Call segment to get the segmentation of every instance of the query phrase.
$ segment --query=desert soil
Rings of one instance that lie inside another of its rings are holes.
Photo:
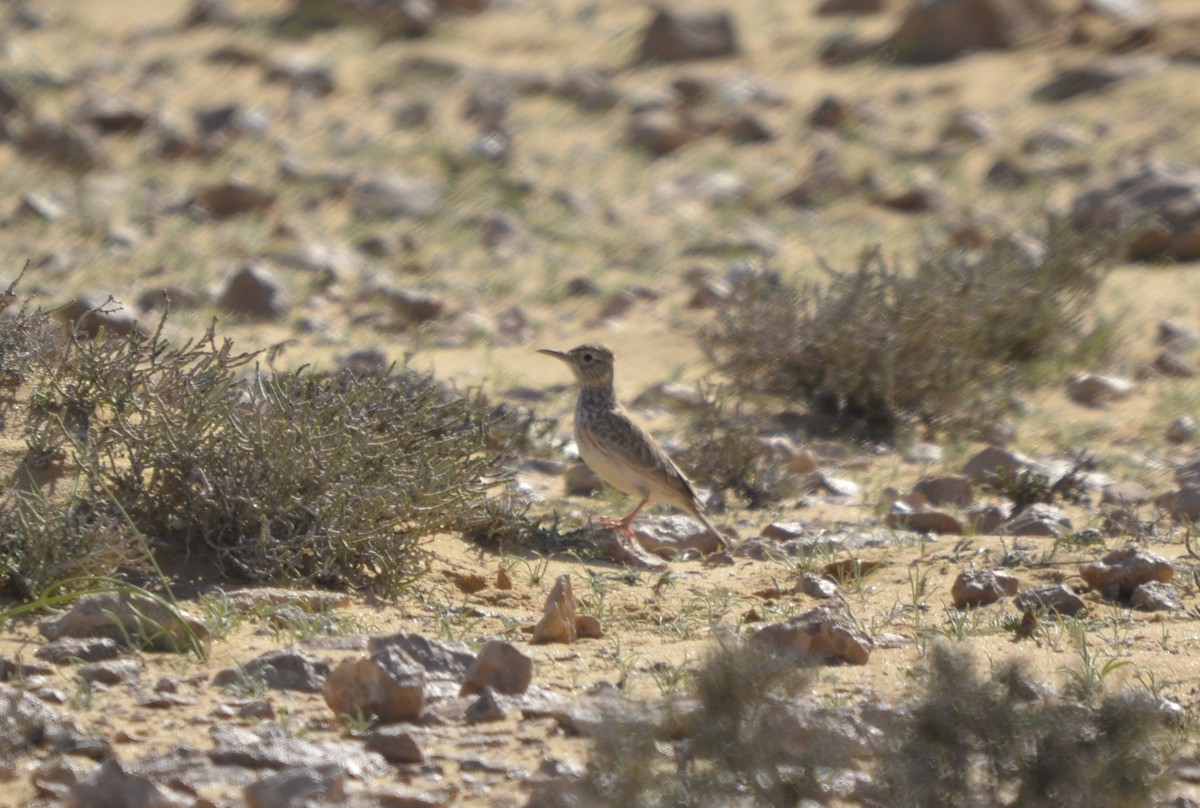
[[[694,335],[713,317],[713,308],[689,308],[696,266],[716,276],[741,259],[816,279],[818,258],[842,267],[873,243],[898,257],[961,226],[1032,227],[1042,207],[1060,211],[1092,177],[1106,176],[1131,153],[1200,165],[1200,68],[1169,56],[1199,30],[1192,0],[1159,0],[1161,36],[1135,54],[1163,62],[1145,75],[1058,105],[1033,102],[1030,92],[1061,66],[1105,58],[1121,26],[1098,22],[1096,39],[1073,43],[1059,27],[1017,49],[971,55],[927,68],[871,59],[841,67],[822,66],[816,54],[832,36],[885,36],[904,14],[901,1],[865,18],[814,16],[815,0],[730,3],[742,44],[739,57],[658,67],[629,67],[651,11],[643,2],[503,1],[481,14],[449,17],[422,39],[381,41],[368,26],[348,25],[294,38],[274,30],[290,3],[267,0],[228,3],[237,24],[184,27],[184,0],[47,1],[27,6],[37,25],[6,25],[0,38],[5,70],[41,118],[70,122],[87,99],[115,98],[151,116],[143,132],[99,138],[105,164],[85,173],[65,171],[0,143],[4,274],[32,260],[22,290],[44,306],[111,295],[132,311],[142,293],[165,287],[193,292],[197,300],[172,311],[166,332],[178,340],[199,334],[213,316],[242,349],[282,346],[276,365],[330,367],[353,351],[372,347],[459,386],[533,408],[565,440],[574,399],[565,368],[534,350],[603,341],[617,353],[617,391],[626,402],[659,381],[714,382]],[[477,648],[489,637],[511,641],[535,660],[534,683],[570,697],[606,681],[644,699],[683,689],[718,631],[740,632],[808,610],[816,600],[790,591],[800,572],[847,558],[880,564],[842,589],[856,619],[872,633],[890,636],[865,664],[820,667],[810,697],[833,703],[900,700],[935,637],[969,644],[987,661],[1021,655],[1048,681],[1060,683],[1081,654],[1066,625],[1050,621],[1021,642],[1002,628],[1004,616],[1020,616],[1008,600],[973,612],[957,637],[950,585],[965,566],[992,567],[1018,548],[1027,562],[1011,569],[1024,587],[1079,580],[1078,567],[1130,539],[1108,535],[1099,546],[1069,546],[1048,537],[898,536],[884,526],[888,488],[904,493],[921,477],[955,472],[983,445],[971,436],[938,435],[939,460],[908,446],[813,442],[822,471],[857,485],[850,497],[818,492],[753,511],[731,496],[716,520],[748,541],[774,522],[804,522],[810,535],[858,533],[889,537],[885,547],[839,550],[815,560],[671,561],[668,575],[571,557],[485,551],[452,534],[430,541],[431,569],[410,595],[384,604],[353,593],[328,618],[341,635],[412,631]],[[1166,317],[1200,332],[1200,270],[1180,263],[1122,265],[1106,280],[1097,309],[1120,320],[1122,348],[1111,366],[1076,368],[1134,378],[1134,395],[1097,410],[1070,401],[1063,378],[1026,394],[1015,420],[1017,450],[1042,460],[1090,450],[1111,479],[1139,481],[1156,495],[1173,488],[1172,465],[1196,445],[1167,443],[1164,430],[1178,416],[1200,417],[1200,382],[1142,374],[1156,354],[1155,325]],[[210,658],[144,653],[137,686],[113,686],[78,700],[72,666],[61,666],[42,686],[87,729],[111,739],[123,761],[144,757],[183,743],[204,747],[214,721],[256,726],[261,719],[226,717],[233,695],[209,684],[213,674],[290,643],[298,632],[261,614],[244,619],[212,644]],[[1154,684],[1195,718],[1200,710],[1197,567],[1178,524],[1160,517],[1149,548],[1173,563],[1183,611],[1146,614],[1087,592],[1086,640],[1094,654],[1131,663],[1113,674],[1111,686]],[[523,776],[550,758],[586,764],[587,740],[565,736],[551,719],[522,720],[516,713],[495,724],[434,727],[423,765],[394,775],[412,787],[455,788],[459,805],[523,805]],[[776,139],[746,146],[708,137],[656,159],[624,141],[630,106],[663,93],[680,76],[760,86],[779,101],[758,108]],[[469,154],[478,127],[462,115],[466,96],[488,76],[557,78],[581,67],[614,68],[615,107],[588,112],[549,94],[515,94],[506,124],[514,143],[508,163],[497,167]],[[897,213],[856,194],[810,210],[778,204],[820,148],[834,151],[850,173],[898,190],[931,178],[948,202],[929,213]],[[327,172],[459,179],[438,212],[425,220],[362,221]],[[203,159],[157,157],[157,124],[232,103],[253,120],[246,131]],[[981,176],[999,154],[1015,154],[1029,134],[1073,132],[1082,140],[1047,159],[1083,162],[1082,172],[1047,172],[1022,190],[987,186]],[[559,575],[570,575],[582,610],[600,617],[605,636],[568,645],[530,645],[527,635]],[[633,505],[619,497],[565,497],[563,477],[518,466],[535,516],[575,526]],[[214,302],[229,274],[249,262],[273,271],[289,308],[267,321],[227,315]],[[189,202],[200,185],[232,177],[278,194],[268,210],[215,220]],[[276,721],[316,739],[344,736],[319,694],[270,693]],[[445,304],[439,319],[416,327],[358,289],[380,282],[426,290]],[[950,113],[961,107],[992,120],[995,132],[945,158],[926,158]],[[298,55],[330,70],[333,91],[319,97],[264,78],[264,64]],[[0,628],[0,656],[28,660],[43,643],[35,619],[22,617]],[[0,805],[21,805],[34,798],[35,756],[6,764]],[[807,115],[830,94],[856,106],[858,119],[842,130],[818,130]],[[684,415],[661,407],[636,412],[661,438],[683,441]],[[514,586],[463,593],[453,574],[471,570],[492,581],[503,567]],[[166,677],[185,698],[164,710],[139,705],[139,697]],[[719,205],[694,187],[719,175],[739,183],[733,203]],[[486,246],[478,222],[496,216],[514,229],[512,245]],[[330,250],[325,266],[299,268],[279,256],[311,245]],[[1075,531],[1100,525],[1095,493],[1087,504],[1065,506]],[[766,258],[736,244],[742,225],[762,228],[772,245]],[[430,104],[425,126],[399,128],[395,110],[415,100]],[[445,62],[458,74],[437,82],[410,69],[417,56]],[[61,215],[30,214],[21,202],[30,195],[51,199]],[[390,245],[381,257],[364,256],[354,246],[370,235]],[[597,293],[573,298],[563,291],[575,277],[591,280]],[[605,305],[632,290],[629,308],[604,317]],[[317,646],[312,652],[333,661],[355,653]],[[219,48],[243,54],[242,63],[210,58]],[[10,432],[8,458],[20,451],[20,433]],[[284,163],[298,167],[300,181],[281,176]]]

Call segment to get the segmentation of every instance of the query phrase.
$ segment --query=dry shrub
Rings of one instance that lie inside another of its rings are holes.
[[[913,421],[932,426],[969,422],[995,414],[1004,404],[1006,392],[1029,375],[1022,371],[1037,362],[1058,361],[1087,344],[1093,299],[1111,256],[1113,239],[1081,237],[1064,224],[1050,220],[1036,250],[1026,250],[1013,238],[978,253],[946,248],[922,250],[910,268],[888,261],[877,247],[864,253],[854,271],[845,272],[826,267],[827,283],[797,285],[770,274],[747,278],[714,325],[703,332],[700,342],[710,360],[743,394],[768,393],[803,400],[837,426],[862,425],[875,437],[887,437]]]
[[[1105,808],[1149,804],[1166,789],[1168,760],[1174,744],[1167,713],[1149,692],[1124,689],[1099,693],[1090,699],[1059,695],[1041,696],[1046,687],[1033,681],[1019,664],[1005,663],[985,677],[968,649],[948,644],[935,644],[918,685],[912,715],[885,753],[882,786],[886,797],[878,804],[956,808],[1003,805]]]
[[[331,376],[307,371],[288,373],[265,372],[257,365],[258,354],[236,354],[228,341],[218,344],[211,329],[203,339],[175,347],[162,338],[161,327],[153,335],[74,337],[43,358],[43,371],[30,397],[28,433],[31,457],[66,456],[65,466],[77,469],[76,491],[65,506],[46,499],[9,501],[8,512],[28,515],[23,521],[10,519],[0,558],[19,545],[24,568],[41,552],[37,569],[54,570],[66,563],[47,539],[56,523],[77,524],[67,517],[79,502],[103,503],[119,524],[108,536],[141,535],[158,551],[206,558],[235,578],[361,587],[394,594],[425,569],[421,540],[470,522],[490,502],[490,488],[504,478],[479,410],[464,398],[442,393],[430,377],[404,370],[384,377]],[[34,592],[49,581],[41,574],[27,587]]]

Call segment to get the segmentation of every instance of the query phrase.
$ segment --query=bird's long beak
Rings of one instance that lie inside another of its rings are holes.
[[[538,353],[549,355],[564,361],[569,362],[571,357],[565,352],[552,349],[538,349]]]

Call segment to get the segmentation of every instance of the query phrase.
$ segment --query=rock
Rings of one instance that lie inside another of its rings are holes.
[[[1080,574],[1090,587],[1109,599],[1125,599],[1130,597],[1134,589],[1142,584],[1150,582],[1169,583],[1173,577],[1172,565],[1160,556],[1136,545],[1128,545],[1104,555],[1099,561],[1085,565],[1080,570]]]
[[[1101,493],[1101,503],[1126,506],[1143,504],[1151,500],[1152,494],[1147,488],[1135,482],[1128,481],[1110,483],[1104,486]]]
[[[746,112],[740,112],[729,116],[721,122],[721,131],[730,140],[735,143],[764,143],[776,140],[778,136],[774,129],[759,116]]]
[[[1119,401],[1129,397],[1133,391],[1133,384],[1126,379],[1089,374],[1077,374],[1068,381],[1067,392],[1070,398],[1077,403],[1093,407],[1101,407],[1115,401]]]
[[[282,726],[277,725],[251,729],[216,723],[209,729],[214,746],[207,754],[210,761],[219,766],[234,766],[251,770],[272,769],[277,770],[295,767],[312,767],[336,761],[345,773],[351,777],[363,779],[381,775],[388,769],[386,762],[378,755],[364,750],[358,741],[314,741],[298,738]]]
[[[1069,221],[1080,232],[1092,233],[1125,231],[1130,234],[1124,246],[1127,257],[1136,261],[1166,258],[1187,261],[1200,259],[1200,168],[1173,166],[1147,161],[1133,169],[1093,185],[1076,196],[1070,206]]]
[[[400,632],[394,634],[372,636],[368,642],[368,650],[372,655],[385,651],[399,654],[406,662],[421,669],[429,676],[459,680],[464,679],[477,657],[467,646],[457,643],[448,643],[430,639],[418,633]]]
[[[297,54],[285,57],[269,59],[263,66],[263,78],[265,82],[287,84],[294,90],[300,90],[315,96],[327,96],[337,88],[332,68],[317,61],[311,56]]]
[[[1196,370],[1191,363],[1174,350],[1166,349],[1159,354],[1154,361],[1152,367],[1159,373],[1170,378],[1192,378],[1196,376]]]
[[[1089,13],[1112,20],[1119,23],[1132,26],[1146,26],[1157,20],[1160,15],[1155,6],[1146,0],[1083,0],[1080,6],[1080,13]]]
[[[105,660],[81,665],[74,673],[81,679],[90,683],[97,683],[109,686],[124,683],[132,683],[137,681],[140,673],[140,664],[136,659],[127,658],[123,659]]]
[[[652,109],[647,111],[637,112],[630,117],[626,135],[629,144],[635,147],[643,148],[658,156],[669,154],[699,139],[703,135],[681,117],[667,110]]]
[[[246,265],[237,271],[228,281],[216,302],[217,307],[230,313],[261,320],[276,320],[283,316],[288,308],[282,286],[270,272],[258,266]]]
[[[93,339],[103,332],[119,336],[128,336],[138,331],[137,321],[121,304],[109,299],[102,303],[95,302],[99,295],[77,298],[61,308],[58,313],[63,322],[74,328],[75,333]]]
[[[818,16],[864,16],[879,13],[885,9],[885,0],[822,0],[814,12]]]
[[[894,530],[908,530],[920,533],[929,533],[955,535],[961,535],[965,532],[963,523],[951,514],[939,511],[929,510],[912,510],[904,507],[897,503],[889,512],[885,518],[885,525]]]
[[[441,184],[435,182],[412,177],[392,175],[368,179],[355,185],[351,192],[351,202],[355,217],[363,219],[423,219],[431,217],[440,211],[444,203],[445,190]]]
[[[997,602],[1004,597],[1016,595],[1019,587],[1018,579],[1008,573],[996,570],[964,569],[956,578],[952,585],[951,594],[953,604],[957,608],[978,607]]]
[[[374,716],[382,724],[415,721],[424,710],[424,671],[395,651],[385,650],[360,659],[343,659],[325,680],[323,691],[325,702],[336,716]]]
[[[719,541],[700,524],[689,517],[681,515],[642,517],[635,529],[635,539],[639,547],[656,555],[667,558],[675,557],[685,550],[694,550],[703,555],[717,552],[720,548]]]
[[[985,503],[971,508],[966,514],[966,521],[975,533],[982,535],[992,535],[998,532],[1000,527],[1009,517],[1008,507],[990,503]]]
[[[989,446],[970,458],[964,466],[961,473],[972,483],[977,485],[984,484],[995,485],[999,483],[1001,478],[1013,479],[1019,472],[1029,472],[1041,474],[1050,478],[1050,469],[1020,454],[993,446]]]
[[[420,323],[432,321],[441,317],[446,312],[446,302],[435,294],[426,290],[414,288],[377,287],[373,290],[384,297],[391,307],[395,314],[406,321]]]
[[[1028,184],[1032,177],[1032,172],[1020,163],[1009,157],[1001,156],[994,161],[984,176],[985,182],[990,185],[1005,188],[1021,188]]]
[[[585,112],[600,112],[610,109],[618,104],[621,99],[620,91],[615,84],[613,71],[600,68],[585,68],[569,70],[559,84],[557,92],[563,99],[573,103]]]
[[[49,165],[73,173],[86,173],[106,165],[108,161],[99,144],[92,135],[79,127],[48,122],[34,122],[16,135],[16,143],[21,152],[28,156],[40,159]]]
[[[838,584],[834,579],[826,575],[817,575],[813,573],[804,573],[795,586],[794,591],[801,592],[806,595],[818,599],[827,600],[838,595],[840,591]]]
[[[188,10],[182,22],[182,27],[189,28],[205,25],[221,26],[235,28],[241,26],[242,21],[227,4],[224,0],[191,0]]]
[[[82,735],[70,716],[51,709],[40,699],[23,688],[0,687],[0,746],[7,761],[15,755],[24,753],[36,747],[74,754],[82,754],[93,759],[101,759],[112,754],[111,746],[103,739]]]
[[[1133,608],[1143,611],[1153,612],[1160,611],[1183,611],[1183,603],[1176,589],[1172,584],[1160,582],[1148,582],[1135,587],[1130,596],[1130,602]]]
[[[1188,415],[1182,415],[1175,418],[1167,428],[1165,436],[1169,442],[1178,444],[1188,442],[1194,440],[1197,434],[1197,421]]]
[[[365,749],[369,752],[377,753],[389,762],[398,765],[423,763],[424,758],[417,735],[411,728],[400,726],[386,726],[373,729],[367,734],[365,741]]]
[[[1092,64],[1062,69],[1044,83],[1035,88],[1032,94],[1033,99],[1042,102],[1061,102],[1077,96],[1096,92],[1114,86],[1129,77],[1129,72],[1104,64]]]
[[[1015,442],[1017,437],[1016,428],[1012,422],[1003,418],[988,422],[981,430],[982,439],[994,447],[1002,448]]]
[[[108,759],[88,778],[77,783],[70,788],[63,803],[65,808],[187,808],[195,803],[192,796],[151,780],[143,775],[127,773],[116,759]]]
[[[228,605],[242,612],[252,612],[266,607],[285,606],[294,606],[308,613],[319,613],[348,606],[351,600],[345,593],[316,590],[290,589],[264,586],[251,588],[235,589],[224,592],[221,596]]]
[[[820,128],[837,129],[849,123],[855,112],[853,105],[836,96],[826,95],[819,100],[816,106],[808,116],[808,122],[814,127]]]
[[[258,186],[235,180],[231,180],[221,183],[200,185],[195,194],[196,203],[214,217],[225,218],[245,213],[261,213],[271,208],[277,199],[277,195]]]
[[[1041,33],[1052,15],[1052,7],[1043,0],[917,0],[908,9],[898,27],[883,45],[885,51],[901,61],[923,63],[946,61],[974,51],[1010,49],[1017,46],[1033,35]]]
[[[79,783],[90,778],[98,768],[97,764],[65,755],[59,755],[44,762],[33,771],[31,781],[39,796],[53,799],[61,802],[65,800],[70,789]]]
[[[496,700],[490,689],[484,688],[478,698],[473,701],[467,708],[464,715],[466,722],[470,725],[500,721],[507,717],[505,710]]]
[[[1014,606],[1021,611],[1030,611],[1043,610],[1056,612],[1065,616],[1076,616],[1086,611],[1086,605],[1071,589],[1064,584],[1044,586],[1024,591],[1014,599]]]
[[[39,625],[40,632],[50,640],[66,637],[107,638],[122,642],[133,642],[137,648],[165,651],[192,651],[208,642],[210,635],[208,627],[201,621],[181,609],[171,607],[159,600],[133,593],[102,593],[82,596],[75,600],[70,610],[61,616],[44,620]]]
[[[1184,485],[1179,490],[1162,495],[1155,500],[1155,505],[1166,511],[1176,520],[1182,522],[1195,522],[1200,521],[1200,486],[1190,485]]]
[[[134,134],[146,127],[150,120],[150,116],[146,111],[127,101],[114,97],[99,97],[85,100],[77,116],[91,125],[97,133],[102,135],[115,134]]]
[[[42,678],[53,674],[55,669],[47,665],[20,660],[16,660],[6,657],[0,657],[0,682],[7,682],[14,679],[25,683],[35,683]],[[123,650],[118,646],[116,651],[119,653]],[[73,640],[59,642],[78,642]]]
[[[949,475],[938,477],[929,477],[923,478],[914,485],[911,491],[912,495],[921,497],[930,505],[935,507],[952,506],[966,508],[972,503],[974,496],[972,482],[964,475]]]
[[[510,644],[499,640],[490,640],[483,646],[468,672],[460,690],[460,696],[475,694],[490,690],[509,695],[515,695],[525,692],[532,680],[533,670],[533,660]]]
[[[789,653],[806,662],[842,662],[861,665],[868,662],[873,645],[871,638],[859,627],[846,604],[839,599],[784,621],[766,626],[752,636],[750,642],[772,653]]]
[[[324,763],[309,767],[292,767],[262,778],[244,788],[243,795],[247,808],[297,808],[317,804],[330,805],[345,804],[347,798],[346,789],[346,776],[338,763]]]
[[[659,8],[643,33],[638,51],[637,62],[645,64],[719,58],[734,56],[740,51],[731,16],[726,12],[689,9],[685,11]]]
[[[262,680],[267,686],[275,689],[311,693],[322,693],[325,680],[330,671],[329,665],[296,649],[281,649],[268,652],[240,667],[222,670],[212,677],[212,685],[219,687],[224,687],[247,676]]]
[[[998,532],[1010,535],[1056,537],[1071,530],[1070,520],[1060,508],[1044,503],[1033,503],[1011,517],[998,528]]]
[[[995,140],[997,136],[996,125],[985,113],[971,109],[959,108],[952,111],[943,125],[939,136],[941,141],[952,141],[962,143],[979,143]]]
[[[565,574],[558,577],[545,603],[543,616],[534,628],[531,638],[531,643],[572,643],[579,637],[576,625],[576,605],[572,589],[570,575]]]
[[[815,456],[810,450],[801,448],[786,437],[777,436],[760,439],[759,447],[762,458],[772,464],[782,466],[790,472],[798,474],[805,474],[818,469],[818,463]]]
[[[1156,333],[1156,344],[1165,347],[1180,349],[1195,347],[1200,341],[1195,332],[1187,326],[1174,320],[1166,319],[1158,322]]]
[[[66,637],[42,646],[35,653],[36,657],[55,664],[67,664],[75,661],[84,662],[94,662],[113,659],[127,652],[128,648],[110,637],[90,638],[82,638]]]
[[[589,496],[602,490],[605,485],[598,475],[583,463],[577,463],[568,468],[565,478],[565,493],[569,496]]]

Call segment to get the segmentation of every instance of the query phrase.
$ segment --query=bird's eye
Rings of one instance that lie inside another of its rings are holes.
[[[582,359],[585,362],[589,362],[593,361],[593,355],[588,353],[583,354]]]

